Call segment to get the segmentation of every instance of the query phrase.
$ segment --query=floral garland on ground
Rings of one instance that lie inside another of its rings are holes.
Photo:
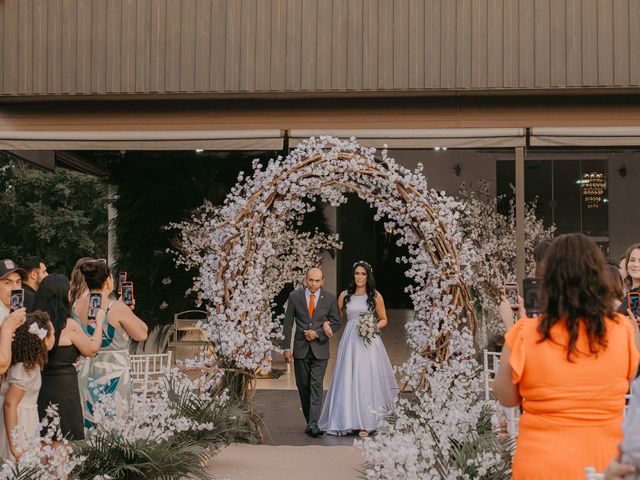
[[[52,444],[52,438],[59,438],[60,422],[56,411],[52,406],[42,425],[47,432],[43,438],[36,438],[18,461],[0,461],[0,480],[113,480],[125,478],[133,480],[160,478],[178,480],[184,478],[210,478],[205,469],[208,460],[222,447],[245,436],[251,430],[248,413],[221,388],[222,371],[211,369],[194,382],[177,370],[167,372],[163,378],[163,386],[151,396],[133,395],[126,417],[115,417],[113,400],[106,395],[95,406],[94,415],[95,427],[87,431],[85,440],[72,443],[64,440],[61,445]]]
[[[491,337],[504,334],[504,327],[497,310],[504,283],[516,281],[516,252],[515,203],[513,199],[509,202],[507,215],[501,214],[498,210],[499,199],[490,191],[488,182],[479,180],[476,184],[462,185],[458,194],[464,206],[461,215],[461,227],[464,237],[472,244],[476,257],[471,266],[474,278],[472,290],[476,304],[483,313],[483,325],[479,325]],[[533,250],[537,243],[545,239],[551,239],[556,231],[554,226],[546,228],[542,219],[536,216],[536,202],[525,204],[525,236],[526,274],[531,275],[533,264]]]
[[[242,174],[221,208],[206,205],[189,221],[174,226],[180,231],[179,264],[199,270],[193,288],[210,306],[208,323],[203,325],[225,365],[253,371],[273,348],[272,339],[282,337],[278,319],[272,318],[270,308],[274,297],[286,282],[300,278],[320,249],[335,246],[337,238],[297,235],[293,227],[310,208],[309,200],[319,200],[335,207],[347,201],[346,192],[354,192],[376,210],[375,218],[397,233],[399,245],[407,245],[410,255],[400,260],[408,264],[407,275],[413,283],[409,289],[416,315],[406,326],[412,353],[400,369],[413,396],[399,400],[377,436],[363,445],[367,463],[366,478],[464,478],[466,467],[459,468],[448,461],[455,448],[476,434],[484,407],[481,401],[472,333],[476,327],[475,310],[466,284],[472,280],[472,248],[464,242],[459,225],[461,204],[443,193],[430,190],[420,167],[414,173],[395,163],[384,149],[378,159],[375,150],[362,147],[353,139],[343,141],[329,136],[306,140],[285,158],[272,159],[265,167],[256,162],[253,176],[245,179]],[[489,472],[503,467],[504,460],[490,450],[477,449],[469,462],[478,471]]]

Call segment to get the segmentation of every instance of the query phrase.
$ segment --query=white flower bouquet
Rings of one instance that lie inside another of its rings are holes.
[[[375,313],[371,311],[366,311],[368,312],[363,312],[360,316],[358,326],[358,335],[363,338],[366,346],[369,346],[373,341],[376,336],[380,335],[380,330],[377,325],[378,319]]]

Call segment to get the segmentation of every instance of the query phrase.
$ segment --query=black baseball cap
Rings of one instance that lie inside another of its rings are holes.
[[[27,273],[23,269],[19,268],[16,263],[9,259],[0,260],[0,279],[4,278],[10,274],[15,272],[19,273],[22,278]]]

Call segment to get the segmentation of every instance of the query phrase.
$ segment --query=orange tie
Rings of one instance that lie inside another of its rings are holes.
[[[315,296],[314,293],[310,293],[310,298],[308,310],[309,314],[309,317],[312,318],[315,307],[314,296]]]

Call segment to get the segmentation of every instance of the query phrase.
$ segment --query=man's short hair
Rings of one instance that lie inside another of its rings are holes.
[[[308,268],[306,272],[305,277],[306,278],[311,270],[316,269],[317,269],[321,272],[322,276],[323,279],[324,277],[324,273],[322,269],[320,267],[316,266],[311,266],[313,267]]]
[[[40,257],[34,256],[29,256],[24,259],[20,266],[26,273],[27,275],[33,271],[39,269],[41,264],[45,263]]]

